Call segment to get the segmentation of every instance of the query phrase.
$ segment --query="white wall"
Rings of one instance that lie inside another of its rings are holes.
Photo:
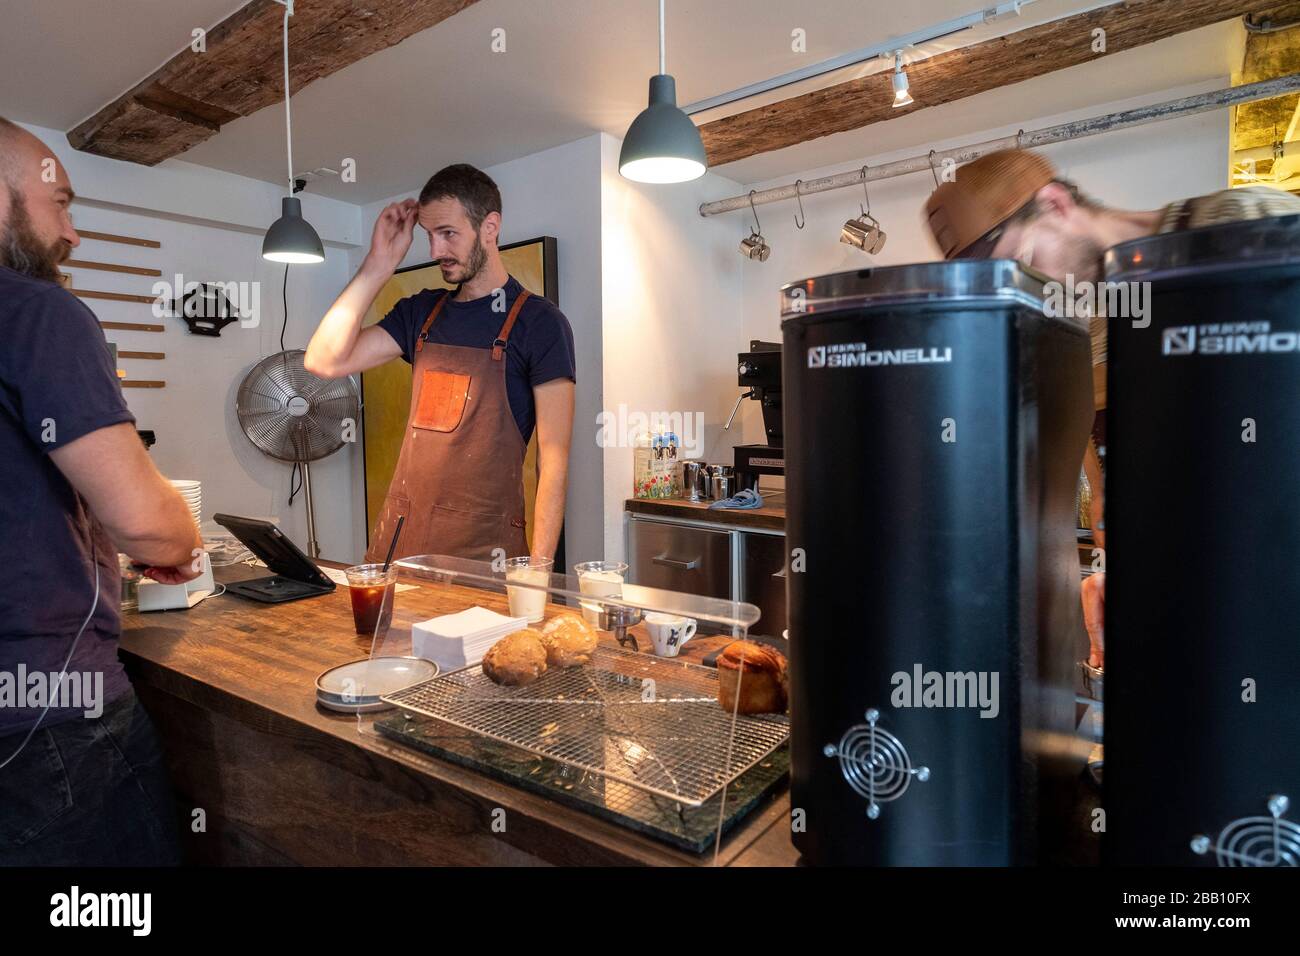
[[[157,441],[150,454],[165,476],[202,480],[204,520],[217,511],[275,518],[294,541],[306,547],[305,501],[300,495],[291,509],[287,504],[290,467],[257,452],[238,427],[234,397],[245,372],[263,356],[280,350],[283,267],[263,260],[260,254],[263,230],[278,216],[281,191],[272,185],[172,160],[152,169],[73,151],[58,131],[28,127],[50,147],[67,168],[78,197],[73,216],[79,229],[157,240],[162,248],[154,249],[87,239],[73,255],[78,259],[161,269],[163,280],[69,267],[76,289],[153,295],[155,281],[173,282],[178,272],[188,281],[260,282],[258,327],[227,326],[218,338],[191,335],[181,319],[155,318],[150,305],[83,299],[100,320],[165,325],[164,333],[106,330],[106,337],[121,349],[165,352],[164,361],[120,359],[128,378],[166,381],[165,389],[123,389],[139,428],[155,430]],[[303,347],[315,323],[347,280],[348,246],[360,232],[360,213],[355,205],[304,195],[304,213],[328,242],[324,264],[292,267],[288,287],[289,321],[284,342],[287,348]],[[349,446],[313,467],[317,531],[324,557],[346,559],[356,553],[353,513],[358,504],[351,493],[351,460],[360,455],[356,446]]]
[[[600,137],[595,135],[483,170],[500,186],[503,205],[502,244],[551,235],[557,239],[560,307],[573,328],[577,366],[577,392],[574,441],[570,457],[568,494],[565,521],[566,547],[570,563],[599,553],[603,533],[601,503],[601,457],[584,423],[594,420],[601,406],[602,284],[601,267]],[[366,245],[375,220],[386,203],[417,196],[425,182],[414,182],[405,193],[362,207],[361,216]],[[430,260],[426,234],[417,230],[416,239],[401,265],[410,266]],[[364,541],[365,523],[362,468],[358,460],[354,477],[359,534]],[[353,252],[351,268],[358,268],[365,251],[364,245]]]
[[[758,215],[773,252],[766,263],[743,263],[743,337],[780,341],[778,288],[797,279],[865,267],[933,260],[939,256],[921,219],[922,206],[935,185],[930,173],[925,172],[873,183],[870,189],[872,213],[880,220],[889,237],[881,254],[871,258],[837,240],[841,223],[859,213],[862,189],[842,189],[805,198],[806,228],[799,231],[794,224],[795,203],[781,203],[758,207]],[[1116,208],[1150,209],[1182,197],[1202,194],[1226,187],[1230,110],[1216,110],[1202,114],[1099,135],[1043,148],[1041,152],[1056,163],[1063,176],[1075,180],[1086,193]],[[1175,89],[1071,113],[1036,117],[1013,117],[1006,125],[968,136],[826,167],[793,172],[781,179],[751,184],[727,195],[812,179],[868,164],[875,165],[926,152],[931,148],[941,150],[1068,121],[1181,97],[1228,85],[1227,79]],[[752,226],[749,211],[722,215],[737,241]],[[761,415],[752,407],[745,418],[745,441],[762,441]]]
[[[700,203],[738,190],[740,185],[713,172],[687,184],[649,185],[627,181],[617,172],[621,141],[602,133],[601,193],[604,359],[604,409],[621,420],[620,405],[629,413],[679,415],[690,423],[699,412],[705,420],[699,457],[728,463],[739,434],[721,431],[740,391],[736,382],[736,354],[747,347],[742,321],[742,265],[734,222],[699,217]],[[606,560],[625,560],[622,512],[633,487],[633,449],[622,442],[604,449],[604,555]],[[579,431],[578,440],[595,441],[595,423],[589,423],[586,435]]]

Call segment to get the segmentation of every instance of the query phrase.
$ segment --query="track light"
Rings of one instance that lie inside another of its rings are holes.
[[[914,102],[909,92],[909,80],[902,67],[902,50],[895,52],[895,68],[892,80],[895,95],[893,105],[894,109],[905,106]]]

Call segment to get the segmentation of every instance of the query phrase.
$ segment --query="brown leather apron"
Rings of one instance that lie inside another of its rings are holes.
[[[507,557],[528,555],[525,530],[522,469],[526,448],[509,405],[505,376],[507,339],[529,292],[525,289],[515,300],[491,349],[426,343],[429,330],[452,292],[441,295],[424,323],[415,347],[410,414],[396,469],[366,553],[366,562],[383,561],[399,515],[406,517],[396,555],[442,554],[490,561],[494,549],[501,548]]]

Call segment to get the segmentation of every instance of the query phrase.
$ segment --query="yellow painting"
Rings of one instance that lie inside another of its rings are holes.
[[[364,464],[365,470],[367,541],[381,509],[395,470],[407,423],[412,389],[412,367],[399,357],[362,375]],[[547,237],[503,246],[500,251],[503,263],[510,274],[532,293],[545,296],[558,304],[556,289],[555,239]],[[364,326],[376,323],[402,299],[426,289],[448,288],[436,263],[428,263],[398,271],[382,289],[364,320]],[[529,443],[523,469],[526,528],[530,546],[536,488],[536,432]]]

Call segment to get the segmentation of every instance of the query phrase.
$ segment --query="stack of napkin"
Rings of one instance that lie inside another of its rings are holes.
[[[436,662],[444,672],[480,663],[487,650],[503,636],[528,626],[527,617],[512,618],[476,605],[458,613],[440,616],[412,625],[412,652],[414,656]]]

